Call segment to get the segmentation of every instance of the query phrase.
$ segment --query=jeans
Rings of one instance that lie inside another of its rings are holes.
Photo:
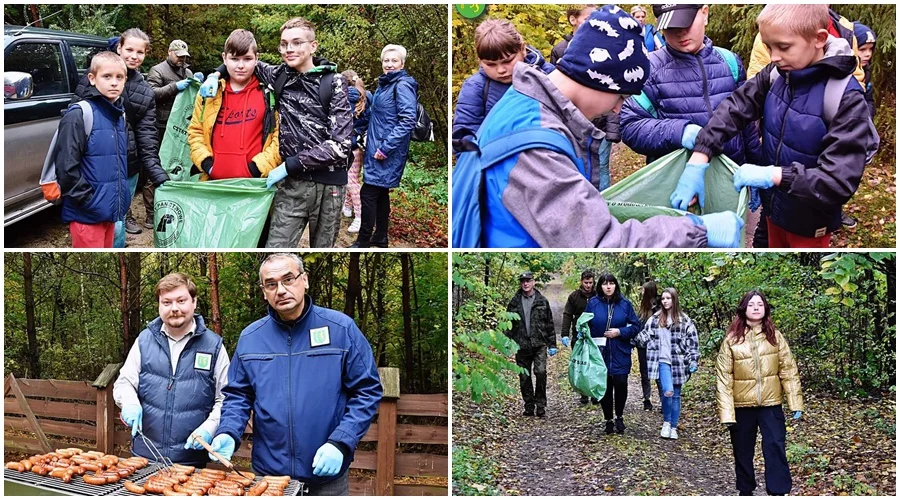
[[[126,240],[125,223],[123,219],[115,223],[114,234],[114,239],[113,248],[125,248],[126,244]],[[128,178],[128,184],[130,195],[128,199],[130,203],[135,194],[139,176],[139,174],[135,174],[134,176]]]
[[[349,496],[349,471],[345,471],[343,474],[331,482],[316,486],[309,485],[308,496]]]
[[[659,378],[658,382],[661,395],[661,403],[663,411],[664,422],[669,422],[673,428],[677,427],[681,406],[681,385],[673,385],[672,369],[670,365],[665,363],[659,363]],[[672,394],[667,396],[670,392]]]
[[[599,147],[598,162],[599,175],[598,180],[598,190],[603,191],[611,185],[610,170],[610,158],[612,143],[603,138]]]

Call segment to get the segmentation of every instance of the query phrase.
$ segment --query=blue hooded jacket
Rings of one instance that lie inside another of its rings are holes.
[[[584,312],[594,314],[589,323],[592,338],[602,337],[607,328],[607,321],[611,310],[613,314],[609,323],[609,328],[618,328],[621,334],[617,337],[606,340],[606,345],[600,348],[609,375],[626,375],[630,373],[632,364],[631,355],[632,346],[631,340],[642,328],[642,324],[637,316],[631,303],[625,297],[620,297],[618,301],[611,302],[604,297],[594,296],[588,302]]]
[[[364,184],[385,188],[394,188],[399,187],[407,159],[412,132],[416,124],[417,102],[417,82],[404,69],[380,75],[378,86],[372,100],[372,106],[366,142],[366,149],[364,159]],[[373,157],[378,149],[388,158],[378,161]]]
[[[634,98],[629,98],[622,107],[620,123],[624,143],[638,153],[646,155],[649,163],[671,152],[682,148],[681,138],[687,124],[695,124],[702,127],[707,124],[717,106],[746,81],[746,73],[738,58],[740,70],[737,84],[728,65],[716,52],[710,39],[705,36],[703,47],[697,54],[689,54],[666,47],[652,52],[649,56],[651,66],[650,75],[644,86],[643,93],[657,110],[658,118],[654,117],[640,106]],[[744,129],[743,133],[733,138],[724,146],[723,153],[738,164],[749,163],[758,163],[761,153],[760,139],[754,123]]]
[[[351,85],[348,88],[348,97],[350,104],[351,110],[354,114],[354,124],[353,126],[354,132],[351,138],[351,150],[359,149],[360,137],[366,134],[369,122],[371,111],[371,105],[373,96],[371,92],[366,91],[366,104],[362,113],[358,116],[355,115],[355,108],[360,98],[360,94],[358,90],[355,86]]]
[[[493,107],[513,84],[500,82],[489,78],[481,66],[477,73],[467,78],[463,83],[457,98],[457,103],[453,120],[453,127],[452,136],[454,152],[459,153],[458,145],[467,140],[475,142],[476,133],[487,115]],[[527,45],[524,63],[541,71],[547,75],[555,69],[554,65],[547,63],[539,50]],[[485,97],[485,86],[487,89]]]
[[[315,305],[307,294],[303,313],[293,325],[283,322],[275,311],[269,308],[267,316],[249,325],[241,334],[230,366],[218,434],[228,434],[239,444],[253,409],[253,432],[252,465],[258,475],[285,475],[315,485],[331,482],[348,470],[358,443],[370,426],[382,396],[382,388],[371,347],[353,320],[342,313]],[[345,452],[343,464],[337,476],[320,477],[313,474],[312,462],[316,452],[327,441]],[[314,337],[324,336],[325,343],[314,342]]]

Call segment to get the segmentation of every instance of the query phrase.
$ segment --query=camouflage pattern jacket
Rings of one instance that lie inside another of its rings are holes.
[[[548,300],[538,291],[534,289],[534,301],[530,316],[530,334],[526,329],[525,323],[523,319],[513,321],[512,329],[505,334],[518,344],[521,350],[548,347],[556,347],[556,338],[552,316],[552,311]],[[523,293],[521,288],[508,303],[507,311],[519,314],[520,318],[524,318],[524,308],[522,303]]]

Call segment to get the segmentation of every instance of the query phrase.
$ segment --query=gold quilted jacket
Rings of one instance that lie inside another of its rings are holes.
[[[777,346],[770,345],[758,326],[748,331],[742,343],[737,344],[731,336],[723,340],[716,361],[717,385],[716,395],[719,418],[721,423],[735,423],[735,407],[755,407],[781,405],[784,393],[787,398],[788,406],[791,411],[804,411],[798,368],[783,334],[776,330]]]

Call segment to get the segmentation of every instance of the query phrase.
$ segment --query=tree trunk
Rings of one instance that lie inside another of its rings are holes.
[[[376,321],[376,328],[378,333],[377,352],[378,353],[376,357],[378,366],[382,367],[387,366],[386,359],[386,330],[384,327],[385,303],[385,295],[384,290],[386,278],[384,268],[384,261],[382,253],[377,253],[374,259],[374,269],[379,278],[377,281],[375,311]]]
[[[40,20],[40,16],[37,4],[29,4],[28,8],[31,14],[33,25],[35,27],[43,27],[43,23]]]
[[[208,257],[209,283],[211,318],[211,329],[221,336],[222,333],[222,322],[220,310],[219,295],[219,287],[218,272],[217,257],[215,252],[209,252]]]
[[[410,301],[411,297],[410,284],[410,262],[411,257],[409,253],[400,254],[402,278],[401,290],[402,302],[403,327],[405,354],[405,378],[407,392],[415,393],[416,387],[416,378],[414,373],[412,323]]]
[[[35,309],[33,287],[32,260],[32,254],[29,252],[23,252],[24,267],[24,292],[26,319],[26,327],[28,342],[28,360],[29,372],[28,377],[33,378],[40,378],[39,354],[36,337],[35,314]]]
[[[426,378],[424,370],[424,361],[422,355],[422,336],[421,317],[419,309],[414,260],[410,254],[409,264],[410,266],[410,279],[412,287],[413,303],[413,308],[415,316],[416,330],[417,360],[415,364],[418,368],[418,378],[420,390],[429,391],[431,386],[430,381],[430,377]]]
[[[132,345],[140,333],[141,329],[141,254],[132,252],[126,254],[127,270],[127,296],[128,320],[127,324],[128,332],[127,342],[125,345],[125,351],[126,357]]]
[[[355,316],[356,303],[360,300],[361,294],[360,269],[359,262],[360,253],[351,253],[349,262],[347,292],[345,296],[344,313],[351,317]]]
[[[120,285],[120,310],[122,325],[122,342],[123,350],[120,354],[120,358],[124,361],[131,346],[129,335],[128,287],[128,272],[126,259],[127,253],[119,253]]]

